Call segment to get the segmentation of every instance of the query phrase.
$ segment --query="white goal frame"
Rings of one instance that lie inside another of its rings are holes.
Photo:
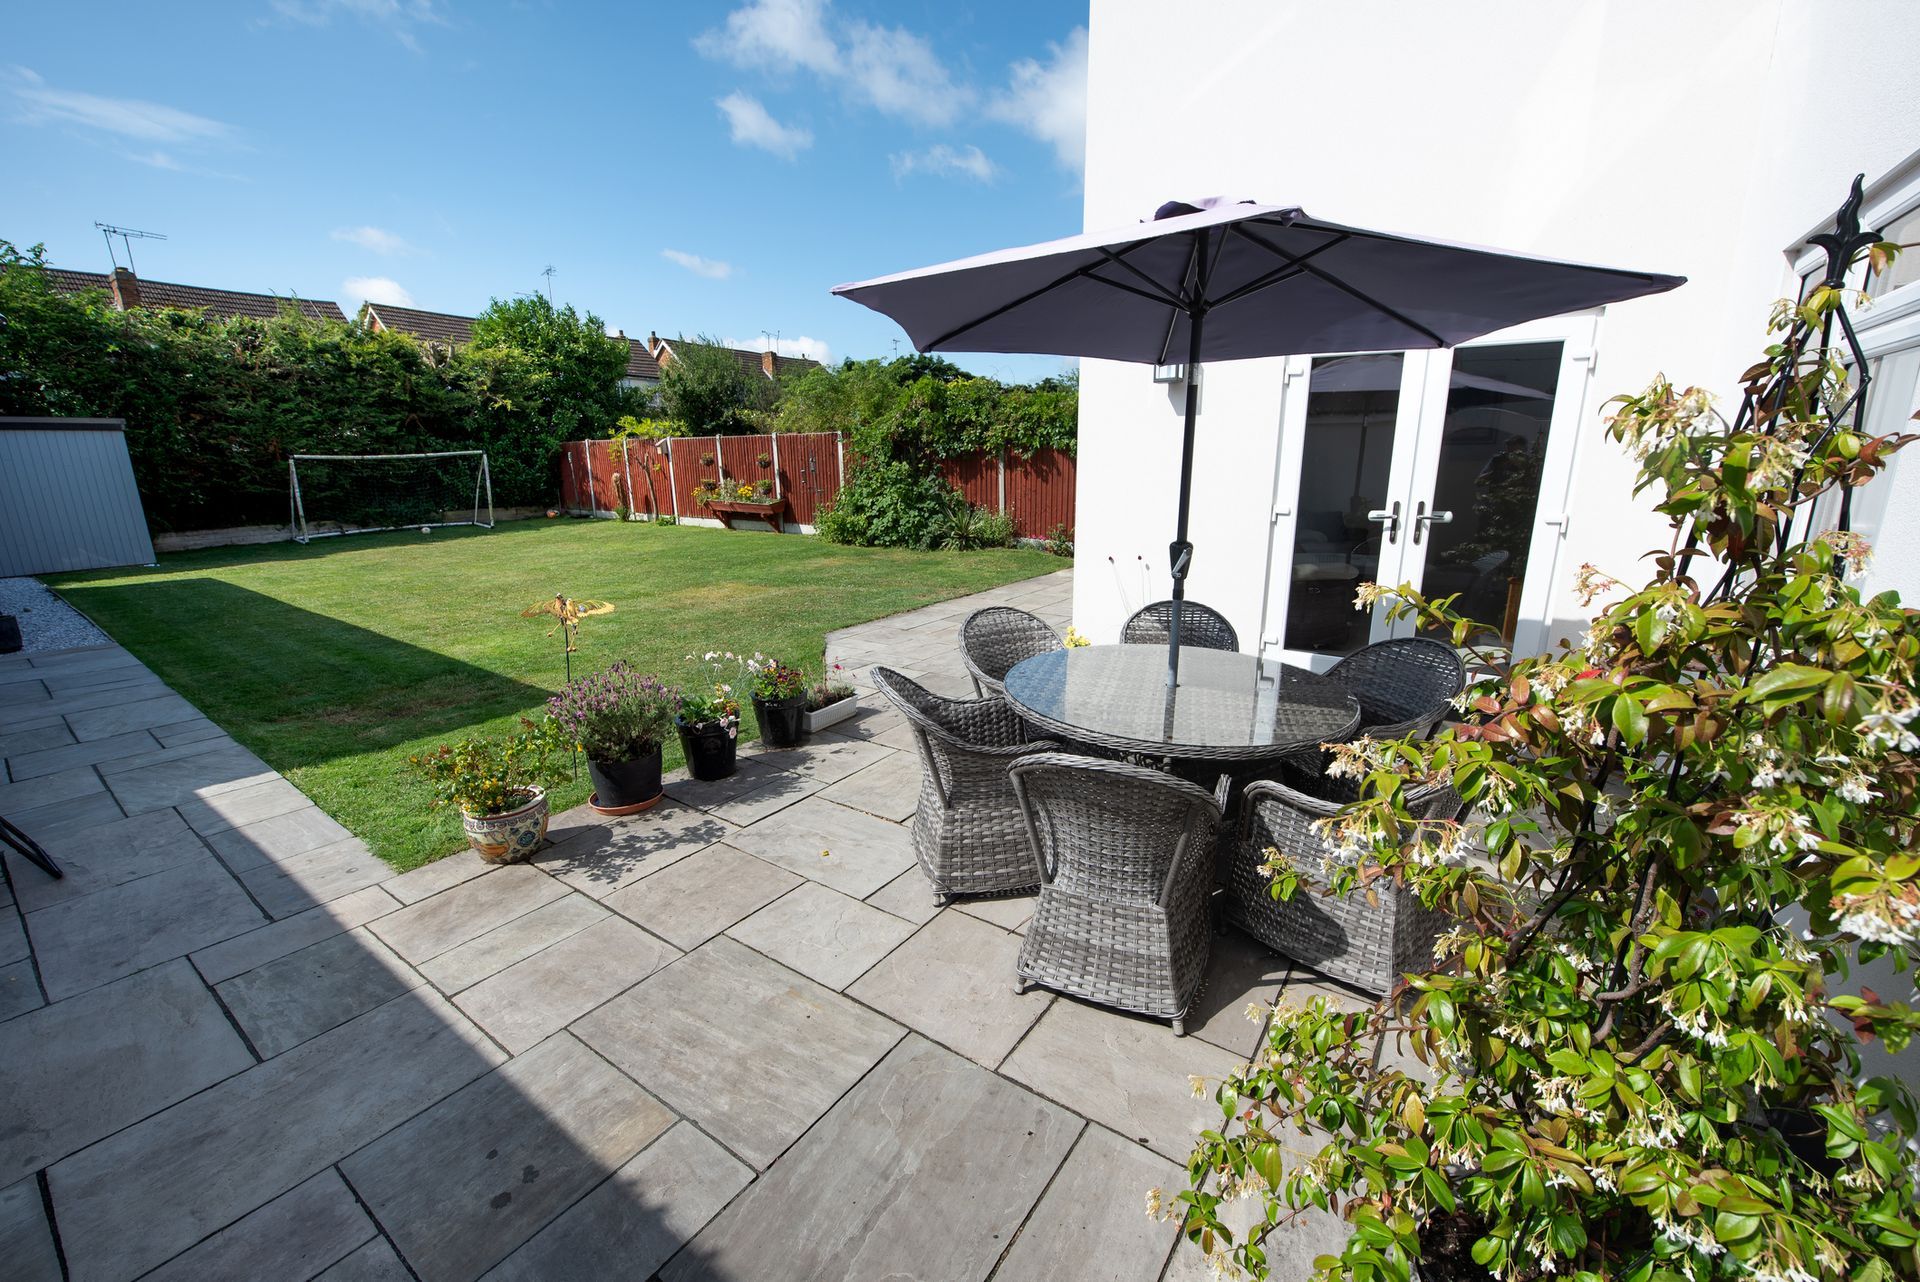
[[[401,529],[470,526],[491,529],[495,523],[488,456],[484,449],[419,453],[342,455],[324,454],[297,454],[289,456],[290,526],[294,541],[305,545],[313,538]],[[425,522],[418,526],[345,526],[336,529],[314,530],[310,528],[305,511],[298,473],[298,462],[345,462],[419,460],[460,457],[477,458],[472,515],[468,520]]]

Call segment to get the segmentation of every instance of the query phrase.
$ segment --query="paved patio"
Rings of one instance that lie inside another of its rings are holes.
[[[491,870],[467,852],[397,877],[347,832],[117,646],[0,659],[0,810],[44,842],[69,871],[59,882],[9,853],[0,940],[0,1257],[14,1279],[601,1279],[1190,1279],[1208,1275],[1198,1255],[1142,1212],[1147,1187],[1180,1188],[1191,1135],[1218,1110],[1189,1096],[1188,1074],[1221,1075],[1258,1044],[1245,1003],[1320,989],[1235,932],[1220,936],[1192,1036],[1040,991],[1015,996],[1009,984],[1030,898],[975,901],[937,910],[908,848],[920,768],[901,718],[871,693],[860,717],[794,751],[747,750],[737,777],[710,785],[673,777],[661,808],[623,821],[578,810],[555,818],[551,846],[532,864]],[[1071,579],[1066,571],[834,634],[827,657],[858,673],[882,661],[945,693],[967,692],[954,634],[970,609],[1009,602],[1066,626]],[[1289,1230],[1287,1277],[1345,1235],[1319,1220]]]

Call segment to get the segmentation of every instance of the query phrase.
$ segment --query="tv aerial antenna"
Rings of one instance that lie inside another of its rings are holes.
[[[120,264],[111,244],[116,235],[122,240],[122,247],[127,259],[127,267],[129,271],[135,270],[130,240],[136,239],[166,241],[168,237],[164,234],[123,227],[96,221],[93,226],[102,231],[113,265],[117,270]]]
[[[549,263],[540,273],[546,280],[546,288],[548,300],[551,307],[553,301],[552,288],[552,279],[556,272],[556,268]]]

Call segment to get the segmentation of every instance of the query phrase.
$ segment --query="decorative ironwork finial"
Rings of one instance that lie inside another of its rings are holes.
[[[1849,267],[1858,253],[1881,240],[1879,232],[1861,229],[1860,214],[1864,201],[1863,191],[1864,173],[1854,179],[1849,195],[1834,216],[1834,231],[1813,235],[1808,242],[1825,250],[1828,260],[1824,284],[1831,288],[1843,288]]]

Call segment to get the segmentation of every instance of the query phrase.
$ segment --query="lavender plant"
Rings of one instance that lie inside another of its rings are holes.
[[[548,713],[565,737],[595,762],[623,762],[642,758],[659,749],[669,732],[680,694],[651,675],[643,674],[624,661],[617,661],[604,670],[572,680],[548,702]]]
[[[1637,589],[1590,566],[1581,575],[1588,601],[1607,597],[1581,648],[1498,666],[1462,703],[1476,720],[1423,742],[1362,742],[1337,749],[1336,769],[1361,780],[1361,797],[1324,830],[1338,857],[1313,873],[1339,895],[1399,884],[1454,915],[1430,967],[1371,1009],[1278,1008],[1253,1062],[1217,1086],[1222,1125],[1201,1135],[1171,1212],[1218,1266],[1267,1277],[1267,1244],[1307,1207],[1340,1212],[1351,1228],[1343,1250],[1314,1261],[1317,1279],[1461,1278],[1880,1282],[1920,1277],[1920,1222],[1911,1157],[1916,1103],[1888,1061],[1920,1028],[1911,997],[1834,994],[1856,963],[1887,957],[1903,971],[1920,939],[1919,612],[1855,586],[1871,551],[1847,526],[1851,499],[1912,436],[1868,436],[1842,281],[1860,245],[1843,221],[1827,282],[1773,317],[1773,337],[1730,421],[1704,392],[1661,381],[1611,405],[1610,434],[1640,459],[1639,482],[1673,532]],[[1469,648],[1491,635],[1443,600],[1368,584],[1358,599]],[[1482,821],[1474,829],[1416,824],[1402,800],[1415,785],[1447,779]],[[1299,872],[1272,856],[1275,897],[1301,892]],[[1383,1037],[1409,1049],[1421,1067],[1375,1063]],[[1227,1201],[1254,1200],[1251,1230],[1228,1230]]]

